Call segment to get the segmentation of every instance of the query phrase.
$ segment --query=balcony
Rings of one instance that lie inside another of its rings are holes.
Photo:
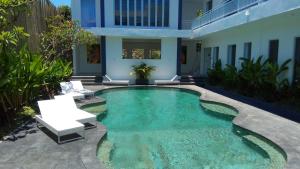
[[[269,0],[230,0],[213,9],[209,11],[208,11],[194,20],[192,24],[192,29],[194,30],[219,20],[223,18],[225,18],[229,16],[244,10],[253,6],[259,5],[259,4],[267,1]]]

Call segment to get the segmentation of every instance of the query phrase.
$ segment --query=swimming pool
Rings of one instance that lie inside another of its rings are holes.
[[[102,140],[98,150],[98,156],[102,162],[107,168],[126,169],[160,168],[189,169],[197,168],[212,169],[256,169],[283,168],[284,164],[284,159],[281,154],[273,145],[263,142],[264,147],[260,147],[253,143],[256,138],[246,131],[232,124],[233,117],[224,115],[219,116],[214,112],[204,109],[200,105],[199,94],[186,90],[159,88],[124,88],[106,90],[99,93],[97,95],[106,99],[107,112],[105,117],[102,116],[98,119],[107,127],[108,131],[107,136]],[[231,111],[225,108],[224,111]]]

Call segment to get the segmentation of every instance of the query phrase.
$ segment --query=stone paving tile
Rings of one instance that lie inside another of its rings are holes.
[[[97,146],[101,138],[106,134],[106,127],[100,124],[95,129],[86,130],[86,139],[58,145],[48,134],[48,133],[35,128],[36,132],[14,142],[4,142],[0,143],[0,169],[78,169],[104,169],[104,168],[96,156]],[[300,169],[300,126],[299,124],[249,105],[228,98],[197,86],[188,85],[182,86],[164,86],[167,87],[173,87],[197,91],[201,93],[201,99],[209,101],[213,101],[232,106],[239,111],[239,113],[233,122],[235,124],[241,127],[249,130],[261,135],[270,140],[282,148],[287,155],[287,162],[286,169]],[[86,88],[96,91],[103,89],[115,88],[117,86],[90,86]]]

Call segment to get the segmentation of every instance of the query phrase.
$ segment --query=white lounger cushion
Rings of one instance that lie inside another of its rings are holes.
[[[61,96],[55,96],[55,99],[60,106],[63,111],[63,114],[68,117],[74,120],[78,121],[82,123],[96,122],[96,115],[89,113],[85,111],[81,110],[77,108],[76,103],[75,103],[73,98],[65,95]]]
[[[112,79],[107,75],[104,76],[103,84],[114,84],[118,85],[116,84],[128,85],[129,84],[129,80],[114,80]]]
[[[62,94],[70,96],[74,98],[75,99],[84,99],[85,97],[85,95],[81,93],[74,91],[72,84],[73,83],[67,82],[61,82],[60,84],[62,92]]]
[[[36,120],[52,132],[58,136],[62,136],[65,135],[79,132],[83,132],[84,130],[84,125],[76,121],[70,120],[53,120],[43,119],[42,116],[36,115]]]
[[[90,90],[85,89],[83,86],[81,81],[70,81],[72,85],[74,91],[78,92],[82,94],[89,95],[94,95],[95,92]]]
[[[155,80],[155,84],[178,84],[181,82],[178,80],[179,76],[177,75],[176,75],[170,80]]]
[[[35,119],[52,132],[58,136],[60,136],[84,131],[84,125],[78,122],[71,119],[69,119],[63,116],[62,115],[61,117],[62,113],[58,111],[57,112],[58,108],[55,100],[48,100],[44,101],[39,101],[38,103],[41,114],[41,116],[37,115]]]

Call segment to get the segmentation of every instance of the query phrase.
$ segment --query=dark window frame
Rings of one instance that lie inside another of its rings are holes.
[[[297,73],[297,65],[299,65],[299,70],[300,68],[300,37],[296,37],[295,40],[294,56],[294,66],[293,83],[296,84],[300,84],[300,72],[298,76]]]
[[[237,45],[235,44],[231,44],[233,45],[228,45],[227,52],[227,56],[228,54],[227,59],[228,59],[227,64],[229,65],[236,66],[236,61],[237,49]],[[232,50],[231,52],[228,50]]]
[[[269,43],[269,61],[273,63],[278,63],[279,47],[279,40],[277,39],[273,39],[275,40],[270,40]]]
[[[252,55],[252,42],[245,42],[244,45],[244,52],[243,57],[246,58],[251,59]]]
[[[120,26],[121,24],[121,10],[120,6],[121,0],[114,0],[114,9],[115,23],[116,26]]]

